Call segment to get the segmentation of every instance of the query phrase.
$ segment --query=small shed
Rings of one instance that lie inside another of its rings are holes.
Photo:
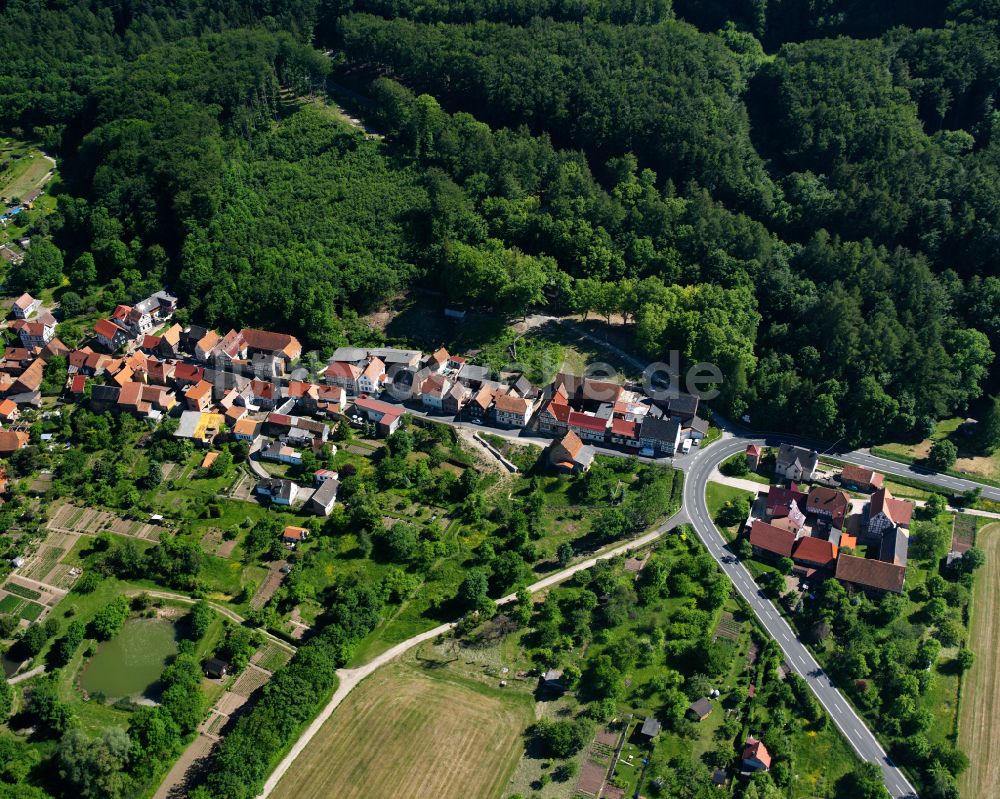
[[[217,679],[224,678],[228,673],[229,663],[221,658],[213,657],[206,662],[205,667],[205,673],[206,677]]]
[[[710,715],[713,709],[711,701],[707,698],[701,698],[690,705],[687,712],[690,716],[698,721],[702,721]]]
[[[640,729],[640,734],[650,740],[654,739],[660,734],[662,727],[661,723],[656,719],[651,716],[645,718]]]
[[[550,669],[542,675],[542,687],[556,691],[564,691],[565,687],[562,681],[563,671],[559,669]]]

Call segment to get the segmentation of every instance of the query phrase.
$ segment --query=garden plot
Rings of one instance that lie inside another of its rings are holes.
[[[82,509],[67,503],[58,507],[47,523],[47,528],[52,531],[90,535],[97,535],[107,530],[120,535],[154,541],[159,539],[162,528],[157,525],[130,520],[108,511],[90,508]]]

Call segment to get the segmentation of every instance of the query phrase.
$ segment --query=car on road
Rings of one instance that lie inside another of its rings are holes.
[[[472,419],[472,423],[476,425],[482,426],[483,424],[482,420],[478,419],[474,419],[473,421]]]

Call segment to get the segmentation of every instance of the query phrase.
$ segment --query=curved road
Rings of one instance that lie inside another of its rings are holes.
[[[742,598],[748,603],[767,631],[778,643],[789,666],[805,680],[859,757],[878,764],[882,770],[886,786],[893,798],[916,797],[916,792],[903,773],[891,760],[868,727],[844,698],[803,643],[796,636],[789,624],[758,588],[749,572],[732,554],[711,519],[706,500],[706,487],[714,470],[724,460],[734,454],[743,452],[748,443],[769,444],[780,443],[780,439],[749,439],[729,434],[705,450],[681,460],[677,463],[686,473],[683,506],[687,516],[706,548],[719,564]]]
[[[693,454],[669,460],[670,464],[686,473],[682,510],[655,530],[550,575],[528,587],[533,592],[543,590],[593,566],[595,562],[651,543],[679,524],[690,523],[707,549],[783,651],[788,665],[805,680],[859,757],[878,764],[883,772],[885,783],[893,799],[916,799],[917,793],[902,771],[895,765],[865,723],[844,698],[806,647],[771,602],[762,595],[749,572],[732,554],[711,519],[706,502],[706,488],[713,472],[724,459],[744,450],[749,442],[773,446],[786,442],[808,446],[845,462],[869,467],[890,475],[913,477],[954,492],[980,488],[984,497],[1000,501],[1000,489],[876,457],[863,450],[837,450],[825,443],[787,434],[754,434],[731,428],[723,422],[726,431],[720,440],[704,450],[695,450]],[[331,700],[295,743],[265,783],[260,799],[272,793],[294,761],[355,686],[378,668],[422,642],[448,631],[455,625],[447,623],[402,642],[360,667],[338,670],[339,685]],[[523,430],[511,431],[489,429],[493,433],[544,445],[552,439]],[[473,425],[446,419],[436,418],[448,424],[478,429]],[[602,453],[620,457],[623,453],[601,448]],[[502,605],[515,597],[509,595],[497,602]]]

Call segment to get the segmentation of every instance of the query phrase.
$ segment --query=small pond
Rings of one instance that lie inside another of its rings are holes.
[[[178,650],[175,625],[169,621],[160,619],[133,619],[126,622],[119,633],[110,640],[100,644],[96,654],[85,666],[80,678],[80,686],[90,694],[100,692],[110,699],[126,697],[135,697],[146,694],[156,685],[168,661]]]

